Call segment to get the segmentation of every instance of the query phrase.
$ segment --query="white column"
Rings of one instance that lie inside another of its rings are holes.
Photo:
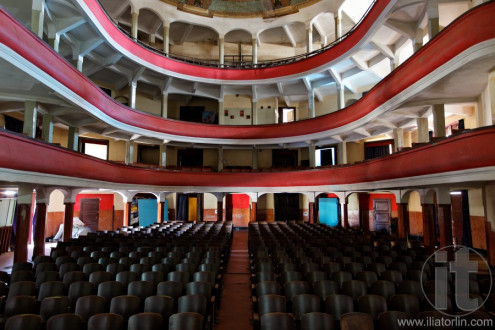
[[[252,151],[252,169],[258,169],[258,150],[255,146]]]
[[[129,100],[129,106],[134,109],[136,105],[136,95],[137,85],[137,81],[132,81],[129,87],[130,87]]]
[[[79,129],[80,128],[71,126],[69,127],[68,136],[68,149],[76,151],[78,151],[79,147],[78,145],[79,133]]]
[[[134,141],[128,140],[126,142],[126,153],[125,162],[126,164],[130,164],[134,163],[134,159],[135,145]]]
[[[257,123],[257,102],[253,100],[252,103],[251,119],[251,123],[252,125],[256,125]]]
[[[139,12],[132,12],[131,15],[132,15],[131,30],[131,34],[132,38],[137,39],[138,35],[138,26]]]
[[[418,143],[428,143],[429,141],[429,133],[428,118],[417,118],[417,123],[418,139]]]
[[[224,104],[223,100],[218,102],[218,119],[219,125],[224,125],[225,121],[224,110]]]
[[[54,50],[54,51],[58,53],[59,51],[60,37],[61,36],[57,33],[56,32],[54,38],[49,38],[49,43]]]
[[[308,94],[308,112],[309,118],[315,118],[315,112],[314,95],[314,90],[311,90]]]
[[[423,44],[423,31],[422,29],[418,29],[416,32],[416,36],[414,40],[413,39],[413,44],[414,52],[416,52],[420,49],[422,48]]]
[[[397,128],[393,130],[394,138],[394,151],[397,152],[402,148],[404,147],[404,135],[403,128]]]
[[[160,147],[160,166],[166,167],[167,163],[167,145],[165,144],[161,144]]]
[[[164,91],[163,93],[162,91],[162,96],[161,113],[161,117],[163,118],[167,118],[168,114],[168,92]]]
[[[343,84],[337,82],[336,84],[337,94],[337,109],[341,109],[345,108],[345,88],[343,85]]]
[[[224,162],[223,153],[223,149],[224,148],[220,147],[218,149],[218,158],[217,171],[220,172],[223,170],[223,160]]]
[[[53,141],[53,116],[49,114],[45,114],[44,116],[43,114],[42,127],[42,138],[45,142],[52,143]]]
[[[222,68],[224,64],[224,38],[219,38],[219,63]]]
[[[337,159],[338,164],[347,164],[347,143],[344,141],[342,141],[342,142],[338,144],[338,161]]]
[[[31,19],[31,29],[39,38],[43,38],[44,15],[45,7],[45,1],[41,0],[33,0],[32,4]]]
[[[258,39],[254,38],[252,40],[252,60],[254,65],[256,65],[258,62],[258,51],[257,40]]]
[[[430,41],[433,37],[435,37],[439,32],[440,27],[439,24],[439,9],[438,0],[428,0],[427,3],[428,25],[428,32]]]
[[[80,55],[77,55],[73,60],[75,66],[79,72],[82,72],[83,68],[84,57]]]
[[[312,141],[308,147],[309,157],[309,166],[313,168],[314,167],[316,166],[315,157],[315,143],[313,142]]]
[[[32,101],[25,101],[24,107],[25,109],[24,113],[23,134],[24,134],[32,138],[36,138],[36,127],[37,119],[38,105],[36,102]]]
[[[437,104],[433,105],[433,114],[434,132],[434,136],[437,137],[445,137],[446,135],[445,122],[445,114],[444,105],[442,104]]]
[[[170,44],[169,33],[170,27],[164,23],[163,26],[163,49],[164,53],[169,54],[169,42]]]
[[[307,53],[309,53],[313,51],[313,32],[312,25],[311,25],[306,29],[307,35]]]
[[[342,31],[341,16],[341,12],[340,10],[336,13],[334,13],[335,27],[335,38],[336,40],[340,38],[342,35]]]

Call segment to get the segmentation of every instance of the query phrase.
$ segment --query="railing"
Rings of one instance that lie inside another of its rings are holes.
[[[132,36],[132,35],[110,16],[100,1],[100,6],[105,14],[111,22],[129,38],[141,46],[153,52],[181,62],[209,67],[225,68],[232,69],[242,69],[263,68],[280,66],[307,59],[324,52],[328,50],[350,36],[359,26],[369,13],[378,0],[373,0],[373,1],[361,18],[349,31],[331,43],[317,50],[307,53],[285,58],[274,60],[260,61],[256,64],[253,64],[252,60],[249,62],[237,62],[220,64],[218,60],[208,60],[168,53],[168,54]]]

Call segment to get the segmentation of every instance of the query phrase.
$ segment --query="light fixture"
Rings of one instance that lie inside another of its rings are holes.
[[[462,193],[462,191],[452,191],[451,190],[450,195],[461,195]]]
[[[3,191],[3,193],[4,195],[13,196],[17,194],[17,191],[11,190],[5,190],[7,191]]]

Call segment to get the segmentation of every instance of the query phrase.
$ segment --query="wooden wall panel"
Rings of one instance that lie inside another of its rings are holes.
[[[216,209],[203,209],[203,221],[217,221],[217,216]]]
[[[110,231],[118,228],[113,228],[113,210],[101,210],[99,211],[99,215],[98,230],[101,231],[108,230]]]
[[[232,210],[232,219],[234,227],[248,227],[248,226],[250,219],[250,209],[244,209],[246,208],[240,209],[235,208],[233,209]]]
[[[423,225],[422,212],[413,211],[409,211],[409,235],[418,236],[423,236]]]
[[[470,216],[471,228],[472,240],[473,246],[474,248],[486,250],[487,248],[486,235],[486,230],[485,217],[483,216]]]
[[[45,231],[45,238],[49,237],[53,237],[58,231],[60,224],[62,224],[64,219],[64,212],[47,212],[46,224]]]
[[[266,221],[270,222],[274,221],[274,210],[272,209],[257,209],[257,221]]]
[[[114,213],[114,228],[117,229],[121,228],[123,227],[124,219],[124,210],[115,210]]]

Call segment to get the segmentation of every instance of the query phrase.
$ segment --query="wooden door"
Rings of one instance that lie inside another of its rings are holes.
[[[79,218],[80,218],[82,222],[94,232],[98,231],[99,215],[99,205],[100,201],[99,198],[85,198],[80,200],[80,214]]]
[[[390,232],[390,222],[391,216],[390,199],[373,199],[374,220],[374,225],[375,231],[385,231]]]
[[[198,216],[198,198],[196,197],[188,197],[188,221],[196,221]]]

